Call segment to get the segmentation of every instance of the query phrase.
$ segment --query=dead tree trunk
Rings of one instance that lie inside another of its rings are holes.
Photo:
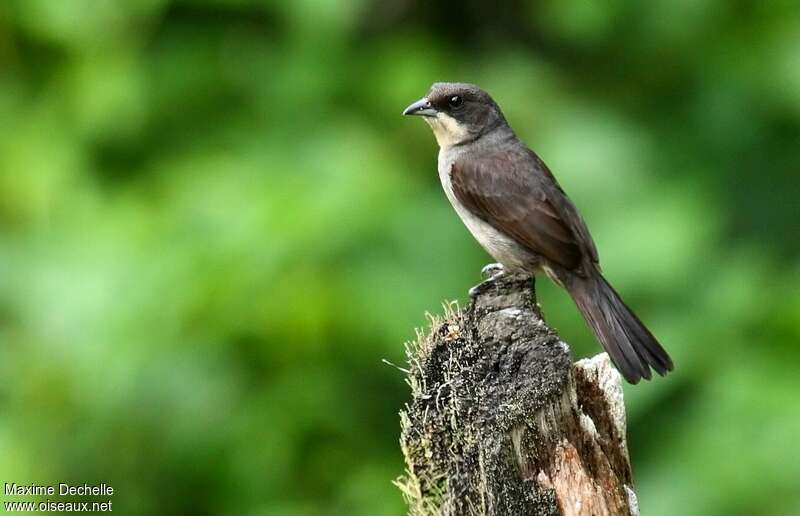
[[[434,318],[431,330],[409,346],[409,378],[413,399],[401,413],[401,446],[407,462],[407,474],[397,482],[404,493],[411,515],[638,515],[638,508],[634,492],[625,438],[625,414],[620,377],[605,354],[573,364],[568,346],[545,324],[534,297],[534,282],[528,278],[508,275],[478,286],[465,310],[448,309],[443,319]]]

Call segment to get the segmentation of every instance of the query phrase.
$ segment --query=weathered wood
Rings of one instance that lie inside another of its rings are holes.
[[[469,305],[463,311],[449,305],[444,318],[434,318],[431,330],[408,346],[409,380],[413,399],[401,413],[401,443],[407,464],[407,474],[398,481],[413,515],[638,515],[625,439],[625,415],[620,377],[605,354],[573,364],[568,347],[544,322],[535,300],[533,280],[522,276],[504,275],[474,288]]]

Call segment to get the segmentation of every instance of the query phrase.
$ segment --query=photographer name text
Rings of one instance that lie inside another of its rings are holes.
[[[74,485],[66,483],[60,483],[52,485],[46,484],[21,484],[5,482],[3,492],[4,496],[94,496],[111,497],[114,493],[113,487],[105,483],[97,485],[84,484]],[[111,500],[90,502],[86,501],[60,501],[48,499],[42,501],[7,501],[3,502],[4,509],[8,512],[109,512],[113,511],[113,505]]]

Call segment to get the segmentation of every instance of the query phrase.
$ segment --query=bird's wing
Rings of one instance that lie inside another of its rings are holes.
[[[598,263],[597,251],[585,224],[547,167],[533,152],[526,149],[526,152],[508,151],[499,152],[479,158],[468,157],[455,161],[450,172],[453,191],[457,199],[474,214],[498,230],[510,236],[536,254],[569,270],[581,271],[584,258]]]

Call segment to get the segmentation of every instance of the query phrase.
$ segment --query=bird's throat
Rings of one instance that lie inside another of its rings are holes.
[[[439,113],[434,117],[425,117],[425,120],[431,128],[438,143],[440,148],[444,148],[463,143],[473,137],[465,126],[449,115],[445,113]]]

